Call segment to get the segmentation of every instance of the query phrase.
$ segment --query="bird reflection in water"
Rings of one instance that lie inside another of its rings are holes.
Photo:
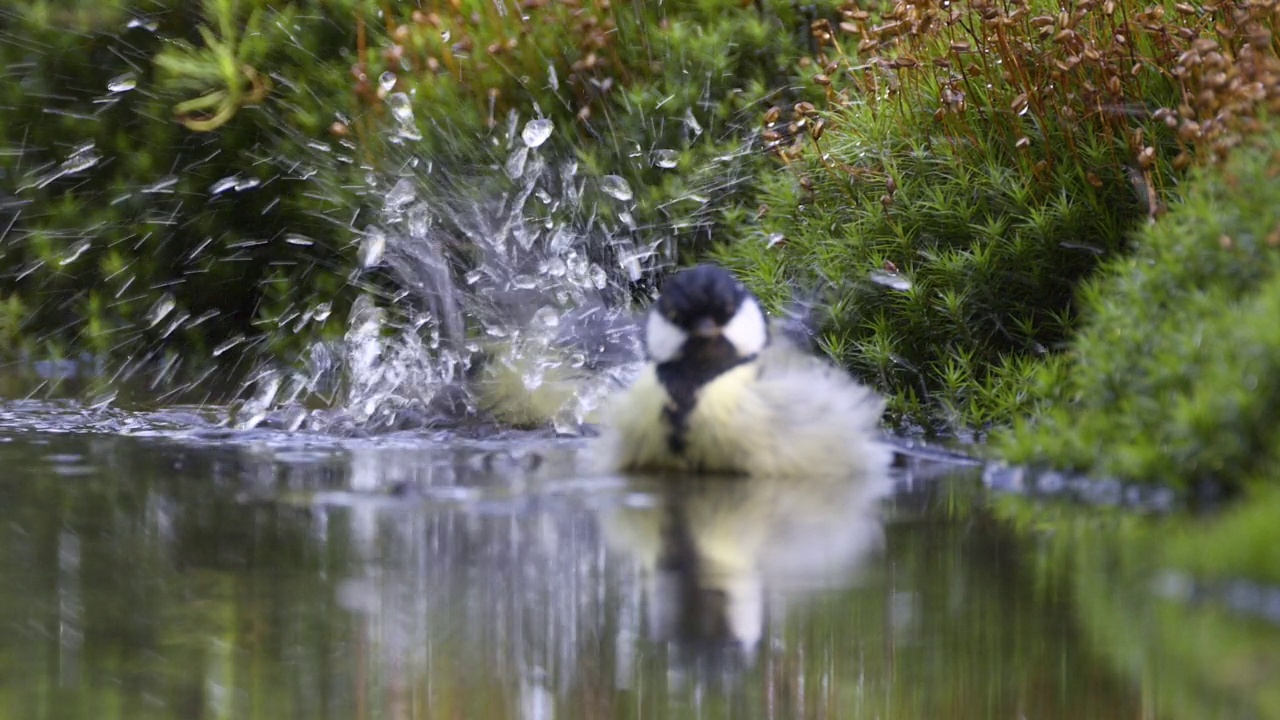
[[[887,473],[874,478],[811,478],[683,477],[633,479],[628,502],[601,517],[604,536],[612,550],[635,558],[641,574],[649,639],[670,643],[685,662],[708,663],[729,670],[752,664],[769,621],[780,622],[787,606],[819,591],[853,585],[865,561],[883,547],[883,530],[879,514],[879,503],[892,485]]]

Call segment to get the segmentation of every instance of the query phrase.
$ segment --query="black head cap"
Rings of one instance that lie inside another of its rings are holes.
[[[709,320],[722,327],[729,322],[750,293],[743,285],[724,269],[713,265],[699,265],[676,273],[668,279],[656,304],[656,310],[671,323],[684,330],[693,332],[701,321]]]

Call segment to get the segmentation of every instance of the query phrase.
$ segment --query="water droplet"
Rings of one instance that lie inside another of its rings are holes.
[[[410,98],[405,92],[397,92],[389,95],[386,101],[391,110],[393,117],[402,125],[413,125],[414,121],[414,115]]]
[[[532,326],[536,328],[554,328],[559,326],[560,322],[560,316],[558,311],[554,308],[550,306],[545,306],[536,311],[531,321]]]
[[[380,75],[378,82],[380,88],[385,92],[389,92],[394,88],[397,81],[397,77],[394,72],[386,71]]]
[[[212,350],[212,356],[216,357],[220,356],[243,342],[245,339],[243,335],[237,335],[237,336],[220,344]]]
[[[419,203],[410,209],[408,219],[410,236],[417,239],[422,239],[426,237],[430,226],[431,219],[428,207],[426,203]]]
[[[448,43],[451,39],[451,31],[448,29],[444,29],[441,33],[441,42]]]
[[[558,92],[559,88],[558,77],[553,64],[548,64],[548,80],[550,88],[553,92]]]
[[[563,277],[567,271],[567,267],[564,261],[557,257],[553,257],[539,264],[539,274],[554,278]]]
[[[308,413],[305,407],[295,405],[288,410],[284,423],[286,432],[295,432],[301,428],[308,416]]]
[[[554,127],[552,120],[545,118],[540,118],[529,121],[522,130],[521,137],[525,145],[531,148],[536,148],[542,145],[552,134]]]
[[[228,176],[217,181],[210,186],[210,193],[214,195],[220,194],[234,188],[240,180],[235,176]]]
[[[554,255],[560,255],[570,249],[574,244],[576,239],[575,235],[564,227],[559,227],[553,235],[548,244],[548,251]]]
[[[684,119],[684,123],[687,129],[692,133],[694,138],[696,138],[702,134],[703,128],[697,120],[692,111],[692,109],[688,109]]]
[[[592,264],[590,268],[590,276],[592,284],[596,289],[604,289],[608,282],[607,273],[602,267],[597,264]]]
[[[245,178],[247,179],[238,180],[235,185],[234,189],[238,192],[255,188],[261,185],[261,180],[257,178]]]
[[[874,271],[869,274],[869,279],[874,283],[886,286],[899,291],[906,291],[912,289],[912,282],[900,274],[880,271]]]
[[[74,246],[70,254],[59,262],[59,266],[65,266],[77,260],[82,254],[88,250],[91,245],[90,241],[86,239],[81,241]]]
[[[771,233],[767,238],[767,248],[772,248],[785,241],[785,235],[782,233]]]
[[[626,202],[631,200],[634,196],[632,189],[626,179],[616,175],[607,175],[601,178],[600,187],[604,192],[618,200]]]
[[[385,202],[385,210],[390,213],[398,213],[407,205],[415,200],[416,196],[416,190],[412,181],[407,178],[401,178],[386,195]]]
[[[510,178],[517,179],[521,177],[524,173],[529,150],[529,147],[520,147],[513,152],[506,161],[505,167],[505,171]]]
[[[677,167],[679,158],[679,152],[671,149],[657,149],[652,154],[652,162],[654,166],[665,169],[673,169]]]
[[[146,316],[149,328],[153,328],[163,320],[176,306],[176,302],[171,294],[167,293],[153,304]]]
[[[367,269],[380,263],[385,250],[386,236],[379,228],[371,228],[366,231],[359,250],[359,259],[362,268]]]
[[[134,72],[127,72],[109,80],[107,86],[108,90],[113,93],[118,93],[130,91],[136,88],[137,82]]]
[[[172,192],[173,188],[179,181],[179,177],[175,175],[170,175],[164,177],[152,184],[142,189],[143,193],[153,194],[164,193],[168,193]]]
[[[574,251],[571,251],[566,258],[566,263],[570,277],[574,282],[580,284],[586,279],[588,268],[588,262],[586,258]]]
[[[144,17],[132,18],[127,24],[125,28],[130,29],[139,28],[150,32],[155,32],[158,28],[158,21],[151,18]]]
[[[90,168],[98,163],[101,157],[94,152],[95,148],[95,144],[91,142],[75,149],[72,154],[60,167],[64,172],[76,172]]]
[[[331,302],[324,302],[316,306],[314,310],[313,316],[316,321],[322,323],[330,317],[332,310]]]

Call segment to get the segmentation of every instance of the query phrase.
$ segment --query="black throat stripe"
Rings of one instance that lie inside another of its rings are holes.
[[[687,444],[687,425],[689,417],[696,404],[698,393],[704,385],[725,372],[754,359],[755,355],[744,357],[739,356],[731,343],[722,336],[708,339],[694,339],[687,341],[679,358],[656,365],[657,377],[671,398],[663,410],[663,416],[669,425],[668,446],[673,454],[683,454]]]

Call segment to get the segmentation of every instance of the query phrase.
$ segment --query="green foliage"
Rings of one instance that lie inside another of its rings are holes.
[[[1034,360],[1062,344],[1072,321],[1071,299],[1077,283],[1095,267],[1099,257],[1122,250],[1126,232],[1145,214],[1123,172],[1110,156],[1060,156],[1042,179],[1033,178],[1035,161],[999,157],[1000,136],[983,131],[981,148],[957,144],[930,130],[930,121],[914,116],[906,128],[902,114],[853,105],[830,112],[823,145],[763,182],[762,201],[767,208],[757,231],[717,249],[715,259],[737,270],[767,301],[777,304],[791,297],[793,287],[830,287],[832,312],[823,340],[839,359],[892,394],[892,410],[901,418],[940,417],[957,426],[1005,421],[1024,406],[1025,392],[1021,384]],[[1097,188],[1085,177],[1108,178]]]
[[[243,104],[261,102],[271,84],[254,69],[254,64],[267,58],[271,41],[277,40],[261,30],[265,7],[254,7],[245,21],[243,31],[236,29],[241,20],[237,0],[205,0],[203,6],[206,17],[217,22],[219,35],[204,25],[196,27],[204,44],[198,47],[183,43],[166,48],[154,58],[157,69],[169,78],[166,83],[170,88],[187,87],[202,93],[199,97],[184,101],[175,106],[175,112],[188,128],[199,131],[214,130],[226,123]],[[291,26],[296,20],[289,5],[274,21]],[[212,112],[208,117],[195,118],[192,113]]]
[[[750,204],[754,179],[771,171],[767,158],[744,145],[768,99],[791,96],[794,69],[807,45],[810,20],[835,13],[833,0],[809,4],[804,9],[780,0],[750,3],[733,0],[681,0],[658,3],[615,3],[605,0],[521,3],[521,13],[489,0],[465,0],[433,6],[434,11],[404,7],[385,19],[387,30],[360,59],[356,94],[383,117],[394,94],[406,93],[422,136],[414,150],[452,168],[473,166],[478,162],[501,163],[512,146],[473,141],[479,132],[538,117],[551,120],[555,129],[546,147],[561,157],[579,157],[586,175],[624,177],[636,195],[631,220],[621,220],[619,210],[604,202],[598,211],[616,227],[624,222],[663,246],[665,253],[694,257],[717,231],[721,211]],[[351,129],[360,142],[378,142],[365,117]]]
[[[1100,260],[1123,252],[1127,236],[1144,220],[1160,216],[1181,169],[1196,161],[1213,162],[1258,127],[1257,114],[1280,96],[1280,75],[1271,39],[1272,13],[1248,6],[1220,6],[1199,15],[1171,2],[1145,7],[1133,2],[1087,2],[1066,10],[1051,2],[994,4],[979,0],[955,6],[903,0],[864,9],[846,3],[838,28],[823,19],[812,24],[818,51],[806,63],[818,105],[804,102],[766,114],[764,138],[788,169],[763,180],[759,225],[739,216],[737,240],[722,243],[713,255],[734,268],[773,305],[822,286],[832,309],[822,345],[891,395],[890,409],[900,421],[976,427],[1008,422],[1032,400],[1028,381],[1038,361],[1064,345],[1075,322],[1075,289]]]
[[[450,177],[501,175],[504,131],[538,114],[555,122],[548,156],[577,157],[587,174],[623,176],[636,194],[634,203],[601,202],[591,213],[613,229],[629,226],[659,251],[654,266],[710,237],[720,209],[737,202],[769,159],[742,150],[740,136],[753,132],[753,108],[776,87],[786,87],[815,12],[833,13],[833,7],[709,0],[614,6],[605,1],[509,4],[475,0],[436,4],[434,11],[364,0],[282,3],[269,0],[117,0],[105,3],[35,3],[0,11],[0,56],[15,81],[0,87],[0,171],[17,189],[0,207],[0,226],[8,228],[0,269],[7,295],[30,315],[2,327],[16,339],[0,350],[4,356],[41,354],[43,346],[100,352],[115,361],[150,360],[157,364],[175,348],[183,366],[194,372],[231,339],[245,340],[217,360],[248,366],[263,358],[291,358],[316,338],[334,335],[358,289],[348,282],[357,263],[351,240],[382,199],[365,178],[398,173],[409,155],[428,159]],[[408,128],[390,106],[403,97],[414,116]]]
[[[1139,236],[1135,255],[1112,261],[1081,295],[1087,318],[1067,354],[1049,365],[1040,376],[1035,415],[999,437],[1000,450],[1016,462],[1046,462],[1062,468],[1184,485],[1206,480],[1237,487],[1253,480],[1271,483],[1280,471],[1280,435],[1276,412],[1280,405],[1280,281],[1280,221],[1275,212],[1280,196],[1276,175],[1280,162],[1280,131],[1251,141],[1223,167],[1200,173],[1189,186],[1182,203]]]
[[[327,299],[343,305],[350,232],[326,216],[356,206],[341,165],[307,144],[322,129],[300,121],[347,107],[347,79],[335,82],[318,68],[354,44],[354,29],[265,0],[211,0],[203,7],[185,2],[118,0],[114,2],[30,3],[0,10],[0,57],[11,79],[0,86],[0,173],[13,195],[0,195],[0,226],[5,232],[0,272],[9,305],[23,309],[21,321],[5,320],[0,357],[79,356],[84,350],[117,364],[134,360],[176,373],[201,370],[217,344],[251,329],[267,296],[297,314]],[[287,332],[274,326],[257,329],[291,352],[339,329],[318,322],[304,326],[292,321]],[[283,292],[270,278],[284,271],[290,280]],[[283,80],[266,96],[267,75]],[[351,12],[351,2],[333,10]]]

